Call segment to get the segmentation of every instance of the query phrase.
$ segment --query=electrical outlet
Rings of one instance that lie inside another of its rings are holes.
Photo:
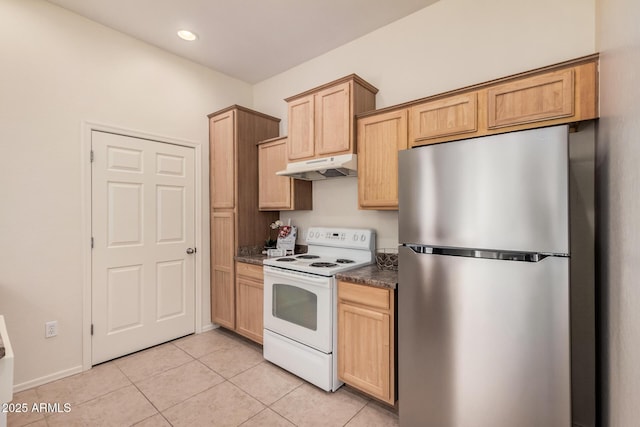
[[[56,321],[45,322],[45,338],[49,338],[57,336],[58,328],[58,322]]]

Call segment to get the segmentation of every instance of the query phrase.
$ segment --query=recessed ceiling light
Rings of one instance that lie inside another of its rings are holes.
[[[197,39],[198,38],[196,34],[188,30],[178,30],[177,35],[182,39],[188,41],[193,41]]]

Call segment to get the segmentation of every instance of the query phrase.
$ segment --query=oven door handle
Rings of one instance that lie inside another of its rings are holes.
[[[309,274],[304,273],[278,269],[272,268],[268,266],[264,266],[263,269],[265,275],[269,275],[275,277],[294,279],[301,280],[314,284],[326,284],[330,277],[321,276],[317,276]]]

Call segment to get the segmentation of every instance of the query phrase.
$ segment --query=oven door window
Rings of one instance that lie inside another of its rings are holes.
[[[318,306],[317,295],[309,291],[296,286],[275,283],[273,286],[273,294],[272,315],[275,317],[311,330],[317,331],[317,310]]]

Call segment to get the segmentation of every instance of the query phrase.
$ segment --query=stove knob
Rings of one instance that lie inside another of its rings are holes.
[[[361,241],[365,241],[366,237],[365,234],[362,234],[360,238]]]
[[[358,237],[357,234],[354,234],[353,236],[353,240],[356,241],[357,241]]]

